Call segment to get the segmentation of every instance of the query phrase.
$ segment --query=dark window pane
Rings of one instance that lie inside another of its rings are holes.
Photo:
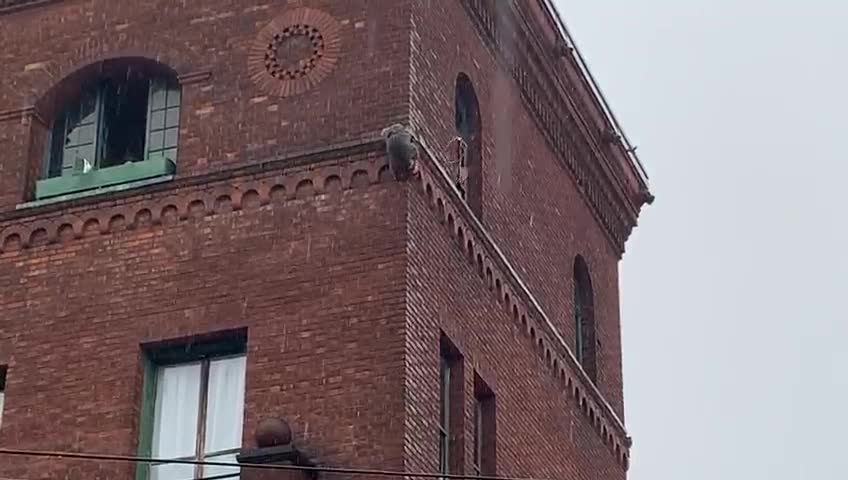
[[[91,91],[83,94],[80,103],[79,109],[74,119],[79,123],[91,123],[96,121],[96,115],[97,95],[95,91]]]
[[[441,473],[449,473],[449,441],[448,437],[446,433],[440,433],[439,444],[439,468]]]
[[[60,118],[55,121],[51,134],[47,163],[46,174],[42,177],[49,178],[61,175],[62,167],[62,150],[64,139],[64,118]]]
[[[107,134],[103,135],[105,143],[103,150],[103,157],[100,162],[100,167],[108,167],[141,160],[144,158],[145,151],[144,147],[146,131],[148,108],[149,84],[148,79],[129,68],[126,74],[122,75],[108,87],[104,107],[104,130]]]
[[[450,372],[448,361],[443,356],[441,360],[440,379],[440,409],[441,427],[446,433],[449,429],[449,414]]]
[[[473,463],[477,469],[479,468],[482,438],[482,430],[481,426],[482,418],[482,405],[479,399],[475,401],[474,416],[474,433],[473,456]]]

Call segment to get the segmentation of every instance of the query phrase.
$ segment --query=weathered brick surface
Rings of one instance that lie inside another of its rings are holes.
[[[136,445],[140,400],[140,344],[243,327],[248,328],[248,357],[245,438],[249,445],[255,421],[274,414],[290,418],[298,438],[324,463],[395,468],[402,467],[403,388],[405,237],[404,184],[393,183],[368,186],[310,196],[305,192],[290,200],[245,201],[241,210],[195,211],[183,220],[165,213],[160,224],[103,234],[88,228],[84,237],[0,255],[0,312],[0,363],[9,365],[6,402],[0,442],[3,447],[92,452],[134,453]],[[74,462],[15,460],[4,457],[0,463],[0,477],[24,478],[55,477]],[[126,467],[114,467],[117,478],[130,478]]]
[[[577,253],[586,258],[592,277],[600,349],[598,387],[619,416],[623,416],[618,295],[618,251],[595,216],[583,190],[545,142],[513,80],[498,67],[459,0],[265,0],[181,2],[170,0],[65,0],[0,16],[0,249],[0,364],[9,365],[6,402],[0,447],[131,453],[136,451],[141,383],[140,343],[242,327],[249,329],[245,444],[257,419],[278,414],[291,420],[298,436],[320,463],[370,468],[436,471],[437,451],[439,335],[443,330],[464,356],[464,430],[454,440],[464,457],[455,468],[470,473],[474,374],[481,376],[497,396],[497,473],[563,479],[622,479],[625,475],[626,440],[576,371],[565,373],[567,353],[538,325],[518,323],[491,282],[472,265],[419,184],[390,182],[373,141],[355,152],[339,143],[370,138],[388,124],[411,122],[419,137],[438,155],[453,134],[455,76],[462,71],[472,79],[481,107],[483,131],[483,224],[569,345],[573,345],[572,264]],[[31,189],[51,108],[45,100],[62,77],[100,59],[130,55],[153,57],[176,71],[184,83],[177,181],[170,184],[49,208],[11,213]],[[341,45],[333,71],[305,92],[281,99],[269,94],[269,85],[252,81],[247,57],[260,31],[288,9],[305,7],[326,11],[338,22]],[[0,478],[131,478],[127,465],[1,458]],[[274,155],[330,146],[336,149],[248,170],[230,171]]]
[[[508,309],[469,260],[456,236],[452,236],[444,218],[420,191],[411,191],[409,199],[409,248],[407,352],[407,465],[410,470],[434,470],[437,466],[437,444],[429,439],[437,437],[439,332],[443,330],[464,356],[465,400],[465,472],[471,472],[471,440],[473,432],[473,382],[475,370],[486,382],[497,397],[497,471],[499,475],[530,476],[541,478],[596,479],[621,479],[626,475],[610,448],[604,444],[575,399],[566,392],[564,386],[535,345],[537,331],[531,339],[529,330],[512,319]]]
[[[491,52],[481,43],[471,21],[459,2],[444,2],[441,8],[419,8],[414,11],[414,41],[412,63],[412,119],[435,150],[446,144],[454,133],[454,82],[458,72],[464,72],[472,79],[480,102],[483,130],[484,153],[483,222],[509,256],[564,336],[573,346],[574,330],[572,295],[572,272],[575,255],[583,255],[589,265],[594,291],[599,347],[598,384],[621,416],[623,412],[618,284],[618,254],[611,246],[571,177],[547,146],[542,136],[531,120],[511,79],[497,67]],[[445,37],[461,39],[456,42],[444,42]]]
[[[71,0],[0,16],[0,113],[36,103],[64,76],[99,59],[127,55],[139,55],[159,60],[182,75],[209,71],[211,78],[185,86],[181,119],[179,175],[185,176],[225,167],[229,163],[247,158],[263,158],[275,152],[350,139],[373,133],[394,122],[404,123],[408,100],[408,68],[409,48],[406,0],[372,0],[367,2],[255,0],[248,1],[208,0],[201,2],[178,2],[171,0],[114,1],[110,0],[80,1]],[[340,23],[341,52],[332,75],[300,95],[283,99],[270,96],[251,80],[247,66],[250,50],[261,29],[289,8],[304,6],[324,10]],[[0,137],[0,209],[7,209],[24,199],[24,181],[11,173],[22,170],[22,150],[30,134],[19,127],[13,132]],[[0,121],[4,131],[8,122]]]

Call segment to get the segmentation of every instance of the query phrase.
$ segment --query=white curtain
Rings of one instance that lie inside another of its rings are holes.
[[[206,460],[220,462],[236,463],[236,453],[219,454],[218,452],[240,448],[242,443],[242,433],[244,402],[246,357],[241,356],[210,361],[204,456]],[[240,472],[238,468],[210,466],[204,468],[203,476],[207,477]]]
[[[153,457],[166,459],[194,456],[196,449],[197,423],[199,403],[201,372],[201,363],[195,363],[164,367],[158,370],[156,389],[155,420],[154,426],[152,452]],[[157,465],[151,467],[151,480],[188,480],[194,478],[194,465]]]

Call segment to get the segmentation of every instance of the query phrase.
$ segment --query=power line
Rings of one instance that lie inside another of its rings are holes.
[[[239,473],[230,473],[232,474],[227,474],[211,476],[197,478],[187,479],[185,480],[221,480],[236,477],[242,475]],[[0,477],[0,480],[32,480],[30,479],[14,478],[4,477]],[[42,478],[38,480],[43,480]]]
[[[140,463],[175,464],[275,470],[294,470],[329,473],[397,477],[425,478],[455,480],[552,480],[526,477],[492,476],[484,476],[446,473],[415,472],[323,466],[307,466],[276,464],[238,463],[195,460],[162,459],[158,458],[122,455],[51,451],[45,451],[10,449],[0,449],[0,455],[58,458],[81,460]]]
[[[189,480],[219,480],[236,477],[240,475],[240,473],[231,473],[229,474],[224,474],[212,476],[202,477],[195,479],[186,479]]]

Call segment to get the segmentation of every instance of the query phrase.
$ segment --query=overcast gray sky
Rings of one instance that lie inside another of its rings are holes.
[[[572,33],[650,173],[657,202],[644,211],[622,264],[622,311],[627,425],[634,439],[630,480],[847,479],[848,469],[848,320],[844,306],[848,291],[848,202],[845,195],[846,159],[845,111],[848,107],[848,2],[829,0],[556,0]]]

